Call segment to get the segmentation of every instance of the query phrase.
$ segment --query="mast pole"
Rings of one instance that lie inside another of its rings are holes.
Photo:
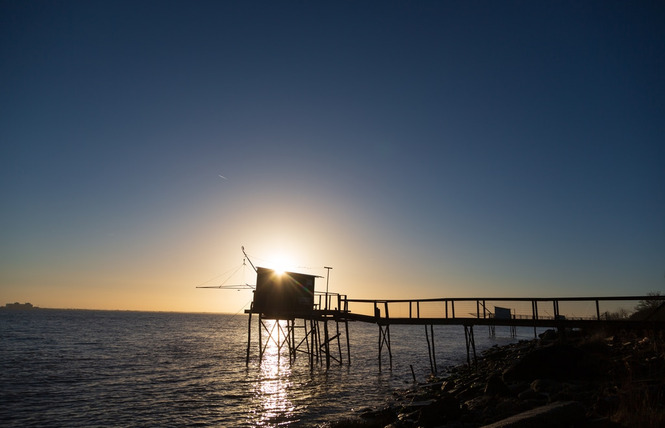
[[[249,262],[253,269],[258,273],[257,269],[254,265],[249,257],[245,251],[244,246],[241,246],[241,249],[245,257]]]
[[[328,299],[329,301],[328,295],[329,279],[330,271],[332,268],[333,267],[325,266],[324,269],[327,269],[326,284],[326,289],[325,300],[326,298],[325,305],[325,310],[328,310],[329,308]]]

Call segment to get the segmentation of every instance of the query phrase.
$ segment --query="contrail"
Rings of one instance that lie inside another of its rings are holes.
[[[219,177],[225,180],[228,180],[228,178],[220,174],[218,174]]]

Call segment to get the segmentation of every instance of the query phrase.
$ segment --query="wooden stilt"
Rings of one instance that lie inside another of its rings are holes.
[[[349,335],[348,324],[348,320],[346,320],[344,321],[345,325],[346,339],[347,347],[347,357],[348,365],[351,365],[351,355],[350,346]]]
[[[248,337],[246,355],[246,366],[250,365],[249,364],[250,355],[251,337],[251,326],[252,314],[250,311],[248,319]]]
[[[310,324],[312,333],[312,361],[318,363],[319,361],[318,352],[319,352],[318,329],[318,322],[315,320],[310,320]]]
[[[263,315],[259,314],[258,321],[258,331],[259,357],[259,361],[263,361],[263,348],[262,335],[263,323],[262,316]]]
[[[430,324],[430,330],[432,341],[432,357],[434,366],[433,367],[435,376],[438,372],[436,359],[435,346],[435,342],[434,335],[433,324]]]
[[[474,335],[473,329],[473,325],[468,326],[464,324],[465,338],[467,354],[467,362],[470,367],[471,364],[470,353],[473,352],[474,365],[477,365],[477,360]]]
[[[383,332],[382,328],[380,324],[378,324],[379,328],[378,345],[378,354],[379,372],[381,372],[382,366],[382,338]]]
[[[389,366],[392,370],[392,356],[390,340],[390,325],[388,324],[383,325],[379,323],[379,371],[381,371],[382,357],[382,348],[385,346],[388,352],[389,360]]]
[[[278,365],[279,365],[281,353],[280,336],[280,331],[281,327],[279,321],[280,320],[275,320],[275,324],[277,327],[277,349]],[[271,334],[271,338],[272,340],[272,336]]]
[[[389,358],[390,369],[392,370],[392,355],[390,337],[390,327],[389,320],[390,316],[389,311],[389,305],[387,301],[384,304],[385,312],[386,324],[385,331],[386,329],[387,342]]]
[[[325,348],[326,368],[328,369],[330,366],[330,350],[328,324],[328,320],[324,318],[324,332]]]
[[[392,361],[391,340],[390,339],[390,327],[389,323],[386,327],[387,340],[389,359],[389,366],[392,371],[393,366],[392,363]]]
[[[434,373],[434,367],[432,357],[432,352],[430,344],[430,342],[427,325],[425,325],[426,340],[427,344],[428,352],[428,356],[430,365],[430,369],[431,373]]]
[[[317,363],[322,364],[321,350],[322,346],[321,341],[321,331],[320,322],[317,320],[315,320],[316,338],[316,357]]]
[[[342,354],[340,336],[339,326],[339,322],[336,318],[335,322],[336,324],[336,333],[338,349],[339,357],[339,364],[342,365],[343,363],[342,358]]]
[[[307,324],[307,320],[303,318],[303,327],[307,353],[309,357],[311,367],[313,364],[312,357],[313,353],[311,352],[310,343],[310,334],[311,330],[309,331],[308,332]]]

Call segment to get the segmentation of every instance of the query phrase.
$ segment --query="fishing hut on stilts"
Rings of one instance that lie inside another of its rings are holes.
[[[246,364],[249,365],[252,347],[252,320],[257,320],[258,359],[263,362],[268,350],[279,359],[286,353],[292,364],[300,354],[306,356],[311,367],[325,364],[327,369],[334,363],[343,364],[343,344],[345,344],[347,365],[351,363],[348,322],[353,321],[374,324],[379,326],[378,349],[378,367],[380,372],[385,357],[392,370],[391,325],[424,325],[431,373],[437,374],[434,326],[463,326],[468,365],[477,365],[474,326],[488,326],[490,338],[496,336],[496,326],[509,327],[512,339],[516,336],[517,327],[533,328],[534,338],[538,328],[555,328],[559,330],[608,328],[613,330],[626,329],[657,331],[665,330],[665,321],[659,318],[635,319],[631,318],[615,319],[605,316],[610,312],[601,312],[601,305],[637,302],[649,302],[660,310],[665,307],[665,298],[661,296],[629,296],[532,298],[522,297],[400,299],[394,300],[350,299],[345,295],[328,292],[329,266],[325,293],[315,291],[315,283],[321,276],[255,267],[242,247],[243,253],[256,273],[256,285],[224,286],[201,286],[197,288],[254,289],[250,308],[244,311],[248,316],[248,328]],[[577,316],[573,313],[574,305],[592,305],[595,311],[585,316]],[[567,305],[567,311],[563,311],[559,305]],[[546,307],[553,309],[548,315]]]
[[[276,347],[277,357],[281,358],[283,352],[288,352],[288,358],[292,364],[299,354],[307,357],[311,366],[325,364],[328,369],[332,362],[343,364],[342,337],[345,338],[347,361],[350,365],[350,354],[348,321],[343,315],[345,310],[341,305],[347,298],[337,294],[317,293],[315,289],[315,282],[320,276],[291,272],[284,272],[255,266],[250,262],[257,274],[256,285],[250,308],[244,312],[248,314],[248,330],[246,364],[249,364],[252,346],[252,318],[257,317],[258,345],[259,360],[263,360],[269,346]]]

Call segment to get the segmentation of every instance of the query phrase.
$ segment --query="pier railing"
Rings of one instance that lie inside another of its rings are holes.
[[[551,325],[562,322],[569,324],[574,321],[580,323],[598,321],[627,321],[640,302],[654,302],[654,307],[665,303],[665,296],[637,296],[533,298],[454,298],[381,300],[369,299],[349,299],[341,295],[339,306],[350,313],[352,318],[367,321],[371,318],[380,323],[403,324],[459,324],[463,323],[501,325]]]
[[[347,296],[337,293],[327,292],[315,292],[314,299],[314,310],[317,311],[326,310],[340,312],[348,312],[348,301]]]
[[[258,326],[259,360],[263,356],[269,345],[276,346],[278,358],[282,349],[288,349],[290,361],[294,361],[298,353],[306,353],[312,366],[317,362],[330,367],[331,362],[343,363],[342,337],[346,338],[346,359],[350,365],[351,358],[348,321],[357,321],[377,324],[379,329],[378,351],[379,371],[385,354],[392,368],[392,355],[390,333],[391,324],[424,325],[429,359],[432,372],[437,373],[434,325],[463,325],[468,365],[477,360],[473,326],[489,326],[490,334],[494,334],[496,326],[509,326],[513,338],[518,327],[532,327],[535,337],[538,328],[553,327],[565,332],[568,328],[579,328],[642,329],[654,331],[665,329],[665,296],[630,296],[535,298],[444,298],[422,299],[350,299],[345,295],[327,292],[314,294],[312,309],[260,311],[252,306],[248,311],[248,337],[246,363],[249,364],[252,329],[252,314],[258,314]],[[641,313],[639,317],[631,317],[639,308]]]

